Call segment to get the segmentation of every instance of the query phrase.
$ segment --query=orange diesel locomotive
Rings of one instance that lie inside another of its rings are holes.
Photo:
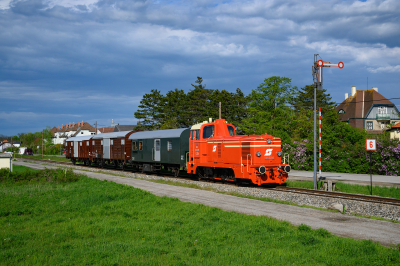
[[[285,182],[291,169],[288,164],[282,164],[281,159],[281,139],[267,134],[261,135],[236,135],[235,128],[232,124],[227,123],[224,119],[217,119],[213,122],[205,122],[192,126],[190,132],[189,151],[187,161],[187,173],[198,176],[201,178],[206,178],[225,181],[235,181],[239,183],[249,180],[256,185],[261,185],[267,183],[281,184]]]

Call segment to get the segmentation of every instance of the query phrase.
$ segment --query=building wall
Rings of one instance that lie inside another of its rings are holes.
[[[390,134],[390,139],[395,139],[400,140],[400,129],[395,129],[391,131]]]

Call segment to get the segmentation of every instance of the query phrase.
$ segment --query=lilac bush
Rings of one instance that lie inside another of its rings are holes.
[[[338,147],[334,147],[326,150],[322,147],[321,163],[322,167],[322,171],[331,172],[356,173],[361,173],[368,174],[371,168],[373,174],[396,176],[400,176],[400,144],[398,141],[377,139],[377,148],[376,152],[372,152],[372,169],[370,158],[371,152],[366,151],[365,145],[343,145]],[[290,154],[290,164],[294,170],[313,170],[313,151],[311,143],[307,140],[300,141],[294,141],[292,145],[288,144],[284,144],[282,147],[282,152]]]

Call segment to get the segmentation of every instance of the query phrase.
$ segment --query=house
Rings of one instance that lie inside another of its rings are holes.
[[[392,126],[392,128],[388,130],[390,133],[390,139],[395,139],[400,140],[400,122]]]
[[[3,140],[5,141],[0,142],[0,152],[4,152],[7,148],[11,148],[12,146],[17,148],[20,147],[21,143],[21,141],[16,141],[10,142],[7,140]]]
[[[69,123],[64,126],[65,125],[62,125],[57,128],[58,127],[53,127],[50,131],[52,134],[53,143],[56,144],[64,144],[64,143],[67,139],[71,137],[80,136],[95,135],[96,133],[96,129],[88,123],[81,121],[83,122],[78,122],[76,125],[73,121],[73,124]]]
[[[0,152],[4,152],[7,148],[11,147],[11,143],[8,142],[10,141],[5,140],[1,142],[0,143]]]
[[[396,106],[389,100],[380,94],[377,87],[374,87],[370,90],[356,90],[356,86],[353,86],[351,96],[348,96],[348,93],[345,93],[345,100],[335,108],[339,115],[340,120],[348,123],[352,126],[358,128],[364,128],[368,133],[379,134],[386,130],[389,125],[394,122],[400,122],[399,112]]]

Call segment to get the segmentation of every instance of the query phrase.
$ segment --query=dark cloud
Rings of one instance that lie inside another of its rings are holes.
[[[345,61],[345,68],[326,71],[325,87],[332,90],[335,102],[340,100],[353,84],[363,89],[368,75],[371,79],[370,86],[382,87],[381,92],[387,97],[398,93],[396,87],[400,80],[399,2],[394,0],[368,1],[297,1],[293,0],[275,1],[122,1],[61,0],[47,1],[11,1],[9,9],[1,10],[0,23],[0,96],[0,112],[14,120],[29,118],[26,122],[27,132],[39,125],[57,125],[78,117],[82,120],[132,119],[141,96],[153,89],[160,89],[163,93],[176,88],[189,90],[197,76],[202,76],[209,88],[233,91],[239,87],[247,94],[266,78],[273,75],[291,77],[294,85],[300,87],[312,83],[311,68],[314,53],[318,53],[325,60],[333,62]],[[14,130],[12,121],[1,135]],[[9,96],[9,92],[14,92],[21,98]]]

